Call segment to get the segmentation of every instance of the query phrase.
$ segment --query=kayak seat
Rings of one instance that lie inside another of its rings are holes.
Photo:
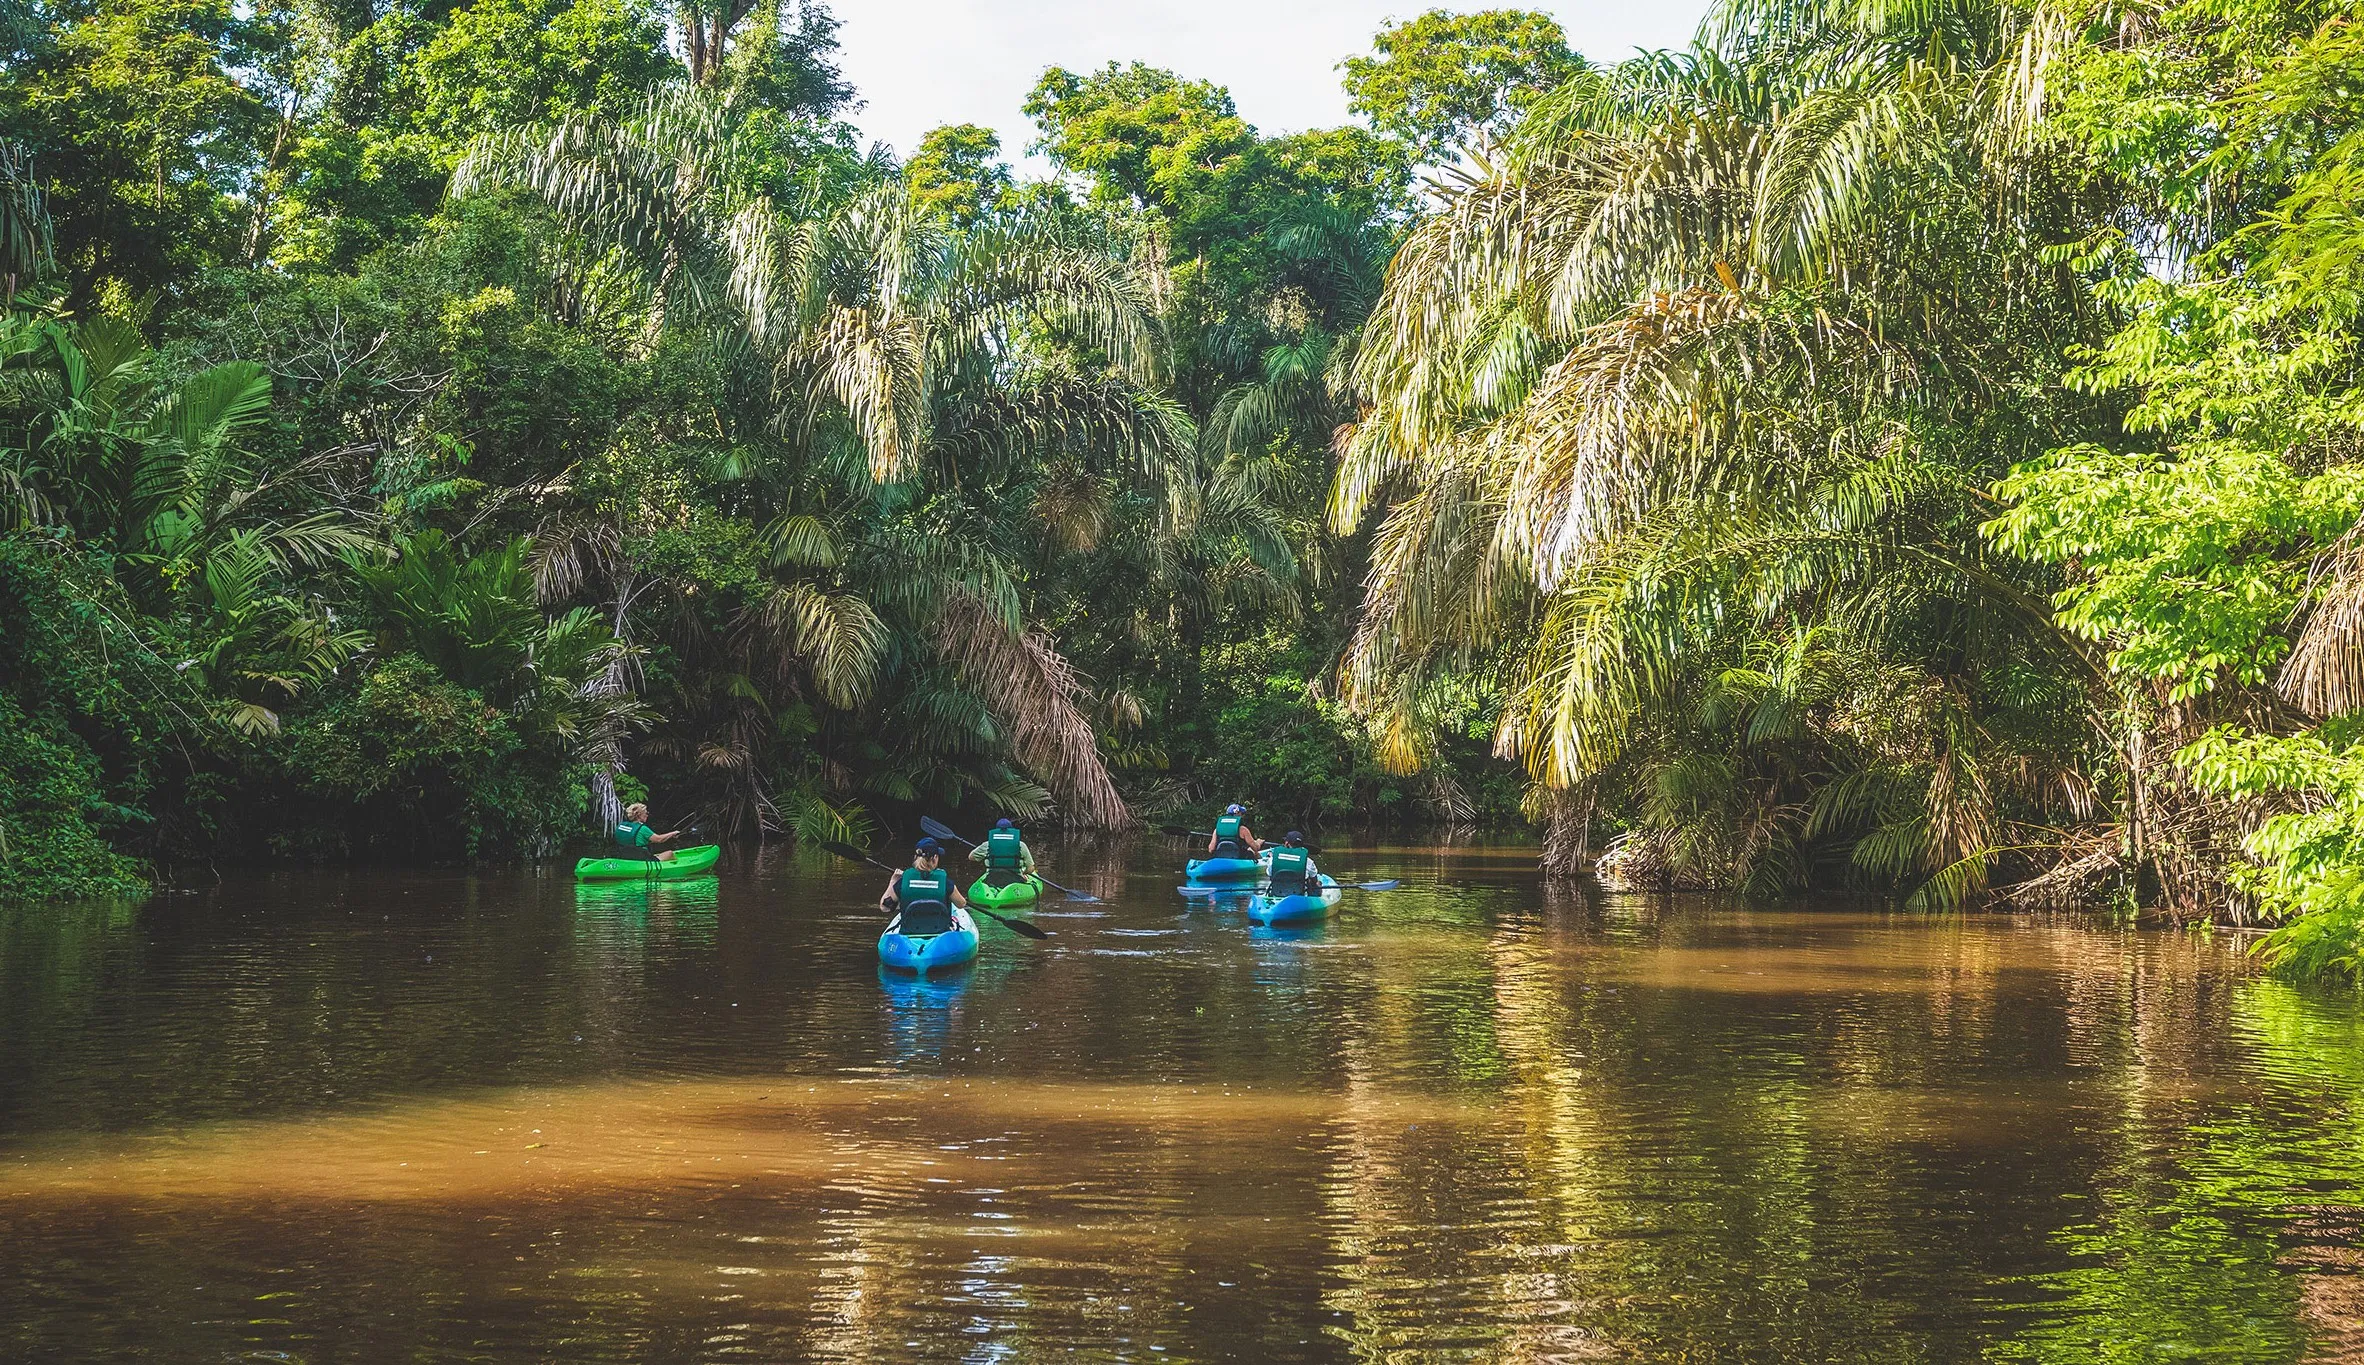
[[[1020,871],[1003,868],[996,868],[988,871],[984,879],[987,885],[997,890],[1004,889],[1024,881],[1026,876]]]
[[[910,937],[926,937],[948,932],[953,928],[950,907],[946,902],[930,900],[914,902],[902,908],[898,932]]]

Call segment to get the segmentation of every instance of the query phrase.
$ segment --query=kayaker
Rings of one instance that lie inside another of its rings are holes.
[[[942,933],[951,927],[950,908],[967,909],[968,901],[949,873],[940,867],[941,845],[934,837],[922,837],[915,846],[912,865],[895,873],[879,900],[882,912],[904,915],[903,930],[906,934]]]
[[[1256,856],[1264,846],[1244,821],[1244,806],[1232,803],[1216,822],[1207,846],[1207,852],[1212,857],[1243,859]]]
[[[1292,895],[1318,895],[1322,892],[1318,872],[1305,845],[1301,831],[1289,830],[1282,845],[1273,848],[1268,878],[1269,894],[1276,898]]]
[[[1009,818],[1003,818],[988,832],[987,841],[971,846],[969,859],[987,864],[990,884],[998,888],[1010,885],[1036,870],[1035,858],[1020,831]]]
[[[619,850],[618,857],[643,861],[670,861],[676,856],[675,851],[656,847],[680,839],[682,830],[659,834],[653,832],[647,822],[649,811],[644,803],[632,803],[624,808],[622,821],[613,828],[612,837]]]

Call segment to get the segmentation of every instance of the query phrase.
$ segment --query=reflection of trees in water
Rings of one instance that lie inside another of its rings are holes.
[[[1185,855],[1184,842],[1137,830],[1094,833],[1069,831],[1052,847],[1039,842],[1034,845],[1043,872],[1070,888],[1107,899],[1123,895],[1131,871],[1148,849],[1171,848],[1177,879]],[[1056,892],[1047,899],[1060,900]]]
[[[1768,916],[1626,902],[1603,916],[1606,939],[1647,931],[1652,946],[1607,961],[1587,952],[1582,934],[1505,924],[1475,963],[1448,942],[1423,953],[1374,954],[1363,1016],[1344,1042],[1343,1108],[1322,1187],[1338,1335],[1364,1360],[1400,1360],[1449,1343],[1512,1360],[1682,1346],[1709,1357],[1863,1361],[1935,1358],[1985,1340],[1988,1359],[2091,1360],[2095,1341],[2129,1344],[2132,1359],[2239,1342],[2238,1359],[2292,1359],[2310,1313],[2322,1340],[2357,1334],[2351,1246],[2364,1221],[2353,1194],[2311,1200],[2291,1224],[2281,1211],[2310,1178],[2364,1179],[2343,1110],[2364,1092],[2364,1033],[2349,1002],[2290,1021],[2289,997],[2159,939],[1867,914],[1790,921],[1787,945],[1768,946]],[[2232,1010],[2241,1033],[2293,1035],[2258,1060],[2338,1057],[2301,1121],[2251,1087],[2191,1083],[2238,1061],[2223,1041]],[[1397,1112],[1408,1072],[1448,1086],[1483,1080],[1489,1048],[1500,1077],[1498,1109],[1483,1123],[1408,1125]],[[1490,982],[1488,1023],[1464,1017],[1465,998],[1427,978],[1431,972]],[[2118,1114],[2102,1132],[2080,1131],[2088,1086],[2108,1076]],[[2277,1266],[2276,1230],[2289,1226],[2302,1247]]]

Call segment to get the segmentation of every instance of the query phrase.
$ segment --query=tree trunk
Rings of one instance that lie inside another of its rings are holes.
[[[615,785],[615,778],[625,770],[620,753],[601,770],[594,773],[591,779],[592,802],[602,831],[612,830],[621,819],[622,807]],[[623,641],[628,609],[633,593],[631,581],[628,575],[620,584],[611,619],[611,632],[618,641]],[[624,660],[620,657],[610,660],[600,684],[603,690],[623,691],[628,687]]]
[[[1579,788],[1562,788],[1549,791],[1546,798],[1546,825],[1542,859],[1543,871],[1551,877],[1579,877],[1589,875],[1593,869],[1589,845],[1589,828],[1594,809],[1594,787],[1588,781]]]

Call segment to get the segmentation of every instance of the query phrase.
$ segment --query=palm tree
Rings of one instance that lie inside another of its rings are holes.
[[[1867,876],[1941,898],[1981,886],[1995,853],[1992,788],[1959,780],[2017,672],[2082,668],[2026,569],[1991,559],[1978,533],[1977,489],[2054,436],[2026,398],[2042,368],[2083,335],[2074,280],[2022,265],[2075,227],[2079,205],[2029,157],[2029,104],[2063,26],[2043,7],[1738,3],[1712,14],[1692,52],[1644,58],[1547,101],[1499,163],[1476,166],[1397,255],[1355,365],[1368,410],[1346,441],[1330,510],[1343,531],[1385,505],[1346,684],[1406,766],[1423,757],[1422,696],[1439,671],[1499,665],[1507,692],[1498,743],[1548,793],[1622,782],[1662,834],[1722,827],[1695,861],[1720,881],[1764,884],[1735,853],[1786,821],[1790,881],[1805,874],[1806,839],[1851,837]],[[1943,742],[1899,746],[1919,773],[1872,805],[1815,798],[1874,761],[1863,747],[1834,744],[1846,707],[1836,695],[1813,708],[1814,761],[1734,806],[1753,745],[1737,711],[1699,704],[1764,642],[1801,641],[1824,629],[1845,640],[1874,678],[1903,667],[1967,706],[1974,723],[1950,725],[1945,707],[1921,708]],[[1898,815],[1891,797],[1918,790],[1922,815]],[[1768,825],[1741,809],[1794,808]],[[1721,753],[1715,775],[1684,756]]]
[[[242,443],[267,417],[271,388],[269,375],[251,361],[226,361],[175,381],[164,374],[158,356],[129,324],[109,317],[74,325],[16,313],[0,321],[0,485],[7,493],[0,528],[59,522],[113,554],[133,595],[153,604],[183,572],[238,536],[277,566],[325,563],[367,541],[328,513],[289,515],[283,493],[307,473],[303,461],[264,472],[247,454]]]
[[[543,198],[578,241],[624,253],[650,291],[649,338],[688,328],[731,329],[774,367],[770,467],[747,469],[753,514],[773,550],[774,583],[730,629],[735,675],[809,687],[817,700],[841,710],[875,703],[891,675],[909,683],[936,662],[989,707],[1000,743],[1048,786],[1072,822],[1109,827],[1131,819],[1098,754],[1081,683],[1045,633],[1026,622],[1021,593],[990,547],[1007,539],[1013,497],[1031,487],[1046,510],[1061,502],[1045,469],[1104,476],[1120,466],[1152,478],[1188,452],[1189,425],[1149,388],[1156,330],[1145,285],[1083,225],[1048,215],[1016,216],[958,232],[887,175],[834,210],[799,220],[782,211],[775,188],[752,183],[739,118],[724,99],[696,91],[659,93],[633,120],[591,120],[486,140],[455,179],[455,193],[513,184]],[[716,730],[667,742],[721,771],[751,773],[755,716],[770,699],[714,695]],[[758,784],[737,778],[733,806],[767,824],[772,805]],[[554,545],[623,545],[626,533],[575,528],[549,536]],[[1069,535],[1089,528],[1093,503],[1069,499],[1053,522]],[[614,579],[618,633],[637,584]],[[1004,775],[980,774],[998,792],[1023,794]],[[859,457],[860,483],[841,477],[846,456]],[[577,587],[584,577],[570,568],[552,580]],[[617,560],[566,555],[570,567]]]

